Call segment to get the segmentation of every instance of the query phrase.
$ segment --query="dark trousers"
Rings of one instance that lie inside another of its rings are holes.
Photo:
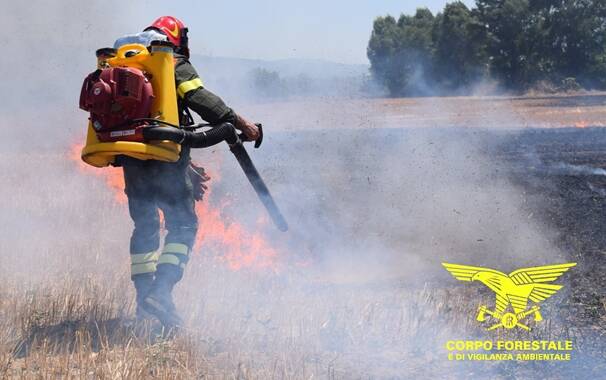
[[[125,191],[128,198],[129,212],[134,224],[134,229],[131,237],[130,248],[132,267],[132,276],[148,273],[154,273],[176,282],[180,280],[194,242],[198,226],[191,180],[188,174],[189,158],[188,153],[175,163],[168,163],[150,160],[143,161],[125,157],[120,159],[119,163],[124,168]],[[157,252],[160,244],[160,224],[159,209],[163,214],[167,234],[162,252]]]

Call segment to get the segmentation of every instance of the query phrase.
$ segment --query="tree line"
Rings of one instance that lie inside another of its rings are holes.
[[[524,91],[539,84],[548,84],[553,88],[582,86],[587,89],[606,89],[606,0],[476,0],[476,6],[470,9],[460,1],[450,3],[436,16],[426,8],[419,8],[414,15],[401,15],[397,20],[389,15],[375,19],[367,50],[372,75],[394,96],[427,95],[441,93],[469,93],[477,82],[491,78],[508,90]]]

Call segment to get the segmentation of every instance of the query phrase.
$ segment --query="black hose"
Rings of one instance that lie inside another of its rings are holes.
[[[167,140],[194,148],[203,148],[212,146],[225,141],[229,144],[234,144],[238,142],[238,136],[235,127],[230,123],[224,123],[207,131],[192,132],[181,129],[169,127],[150,126],[143,129],[143,136],[146,141],[155,140]]]
[[[224,141],[231,145],[238,142],[238,136],[235,127],[230,123],[224,123],[207,131],[193,132],[187,132],[194,136],[191,138],[191,148],[202,148],[215,145]]]
[[[177,143],[182,143],[185,139],[185,135],[186,131],[178,128],[169,127],[153,126],[143,127],[143,134],[144,140],[148,141],[155,140],[168,140]]]

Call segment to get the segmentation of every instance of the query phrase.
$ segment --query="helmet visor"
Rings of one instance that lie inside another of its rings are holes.
[[[146,31],[135,34],[122,37],[116,40],[114,44],[114,49],[118,49],[122,46],[129,44],[140,44],[146,46],[150,46],[152,41],[168,41],[168,38],[164,34],[159,32],[155,30],[146,30]]]

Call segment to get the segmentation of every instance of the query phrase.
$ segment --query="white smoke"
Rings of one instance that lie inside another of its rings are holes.
[[[564,175],[582,175],[605,176],[606,174],[606,170],[602,168],[598,168],[585,165],[576,165],[565,163],[556,163],[552,168],[557,174]]]

